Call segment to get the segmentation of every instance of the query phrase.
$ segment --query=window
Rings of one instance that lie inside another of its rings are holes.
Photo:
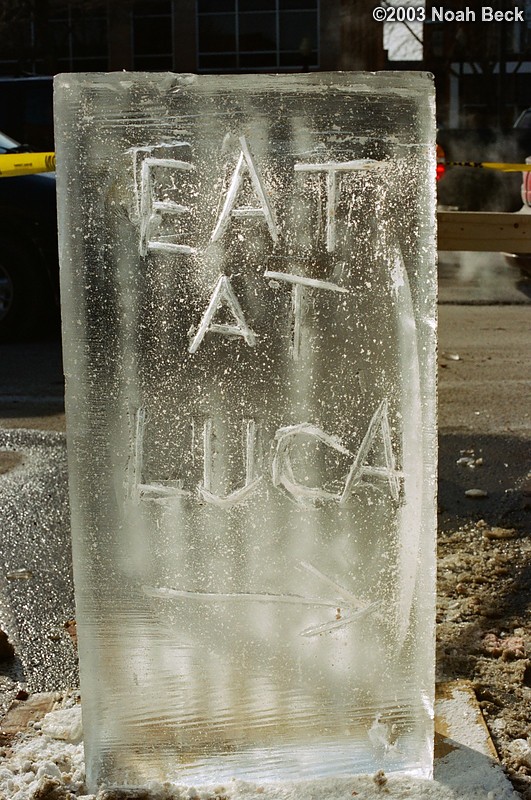
[[[154,0],[150,2],[139,2],[135,3],[133,14],[133,64],[135,70],[151,70],[158,71],[171,70],[173,66],[173,3],[169,0]]]
[[[205,72],[216,72],[301,70],[318,67],[319,29],[318,0],[197,0],[198,70]]]
[[[105,71],[108,67],[107,19],[104,6],[86,12],[69,6],[65,11],[50,20],[50,33],[58,71]]]

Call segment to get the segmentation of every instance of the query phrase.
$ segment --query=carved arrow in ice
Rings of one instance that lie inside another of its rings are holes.
[[[306,562],[299,562],[302,569],[316,577],[323,583],[333,589],[339,599],[335,604],[336,612],[334,619],[316,626],[311,626],[302,631],[300,635],[307,637],[312,637],[324,633],[343,628],[357,621],[376,610],[380,606],[382,601],[375,601],[368,604],[361,600],[351,592],[343,587],[333,579],[323,573],[310,563]]]
[[[377,609],[381,604],[381,600],[366,604],[308,562],[300,562],[300,567],[333,589],[336,596],[332,599],[325,599],[294,594],[250,593],[243,592],[239,593],[198,592],[162,587],[152,587],[144,586],[143,591],[148,596],[160,599],[190,599],[201,601],[225,602],[236,601],[290,604],[323,607],[334,609],[334,615],[333,619],[322,624],[311,626],[300,632],[300,636],[311,637],[342,628],[355,622]]]

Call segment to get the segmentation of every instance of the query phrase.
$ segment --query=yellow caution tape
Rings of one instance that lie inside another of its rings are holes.
[[[455,166],[474,167],[498,170],[504,172],[531,172],[531,164],[504,163],[492,162],[457,161],[445,162],[446,166]]]
[[[6,154],[0,155],[0,177],[9,177],[54,171],[56,166],[55,155],[54,151],[46,153],[26,153]]]
[[[0,177],[8,177],[54,171],[56,167],[55,153],[50,152],[46,153],[21,153],[0,155]],[[531,172],[531,164],[465,161],[446,161],[440,158],[440,162],[449,167],[459,166],[491,169],[506,172]]]

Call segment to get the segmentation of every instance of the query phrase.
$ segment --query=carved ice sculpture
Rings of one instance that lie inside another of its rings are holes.
[[[423,73],[206,76],[114,73],[110,75],[63,75],[56,78],[56,122],[63,318],[74,558],[87,771],[90,788],[168,779],[198,787],[239,777],[262,784],[384,770],[425,776],[431,773],[433,700],[435,408],[434,114],[431,79]]]

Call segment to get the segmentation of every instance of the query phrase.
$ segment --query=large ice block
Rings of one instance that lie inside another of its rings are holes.
[[[56,131],[64,349],[72,519],[86,759],[90,787],[168,780],[199,787],[236,777],[262,784],[379,771],[425,776],[431,773],[434,664],[435,376],[434,102],[431,76],[421,73],[208,76],[116,73],[59,76],[56,80]]]

